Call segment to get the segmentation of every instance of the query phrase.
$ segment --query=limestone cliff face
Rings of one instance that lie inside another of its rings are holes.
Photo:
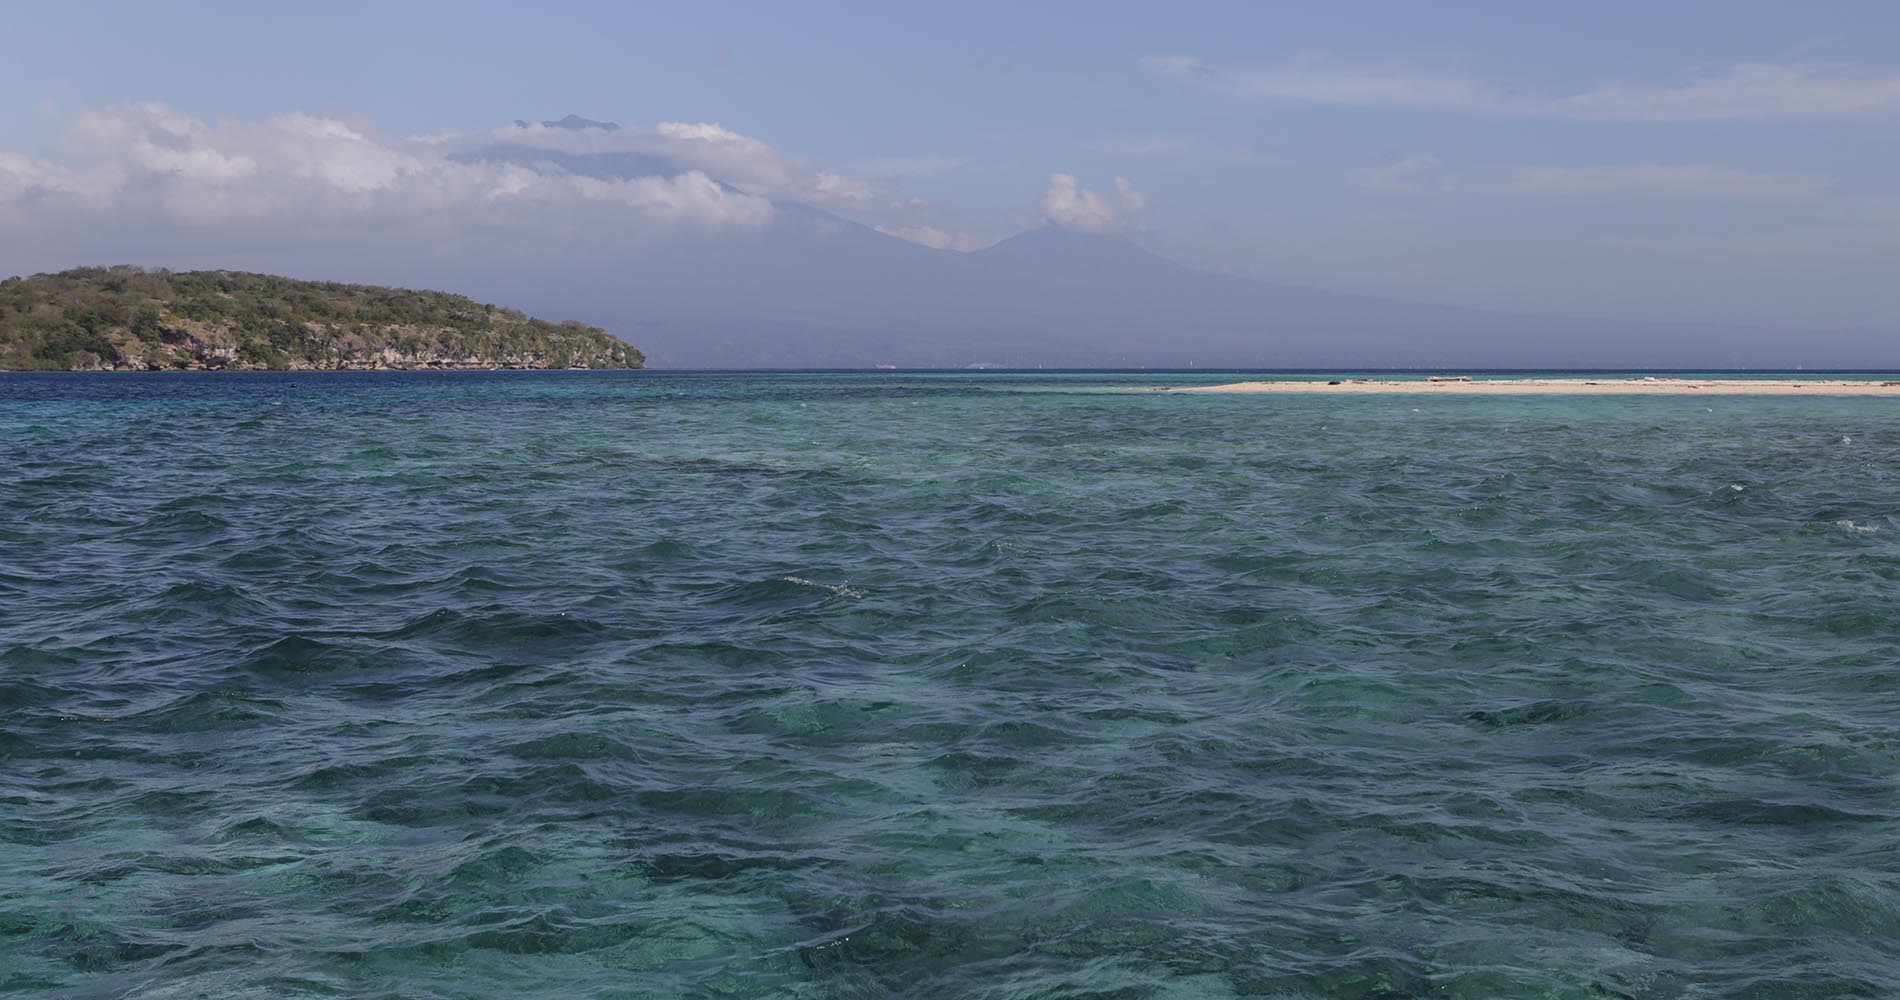
[[[304,281],[238,272],[171,272],[109,267],[0,281],[0,369],[99,371],[210,370],[598,369],[643,367],[642,353],[602,330],[575,322],[553,323],[446,293]]]

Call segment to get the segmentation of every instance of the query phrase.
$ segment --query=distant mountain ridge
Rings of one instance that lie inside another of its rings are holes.
[[[172,272],[117,267],[80,269],[0,281],[0,370],[71,370],[633,368],[642,367],[644,355],[601,330],[574,322],[555,324],[448,293],[310,281],[231,271]]]
[[[661,365],[677,367],[822,367],[1007,365],[1012,367],[1661,368],[1900,367],[1900,338],[1882,331],[1792,331],[1705,324],[1629,321],[1525,315],[1396,300],[1275,283],[1197,270],[1157,256],[1124,238],[1038,228],[969,254],[918,246],[802,206],[785,206],[765,232],[645,257],[611,279],[619,295],[587,304],[590,316],[636,336]]]
[[[1194,269],[1158,256],[1122,236],[1089,235],[1050,227],[1032,229],[979,251],[963,253],[917,245],[809,205],[778,200],[764,229],[677,241],[656,249],[629,244],[559,273],[494,272],[482,280],[532,308],[578,312],[635,338],[660,365],[678,367],[1024,366],[1534,368],[1795,368],[1900,366],[1900,331],[1776,330],[1743,326],[1542,316],[1421,303],[1262,281]],[[665,175],[682,167],[650,152],[583,152],[498,143],[457,155],[470,160],[553,163],[570,172],[602,178]],[[616,130],[619,126],[574,116],[542,124],[563,131]]]

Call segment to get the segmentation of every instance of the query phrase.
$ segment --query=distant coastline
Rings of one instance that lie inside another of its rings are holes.
[[[1900,379],[1834,379],[1783,375],[1778,377],[1746,379],[1654,377],[1594,377],[1580,375],[1562,378],[1508,378],[1444,377],[1409,379],[1296,379],[1247,381],[1210,386],[1166,387],[1166,391],[1205,393],[1393,394],[1468,395],[1785,395],[1806,396],[1839,395],[1900,396]]]
[[[444,292],[298,280],[271,275],[222,271],[177,272],[112,266],[0,280],[0,370],[92,372],[285,370],[290,371],[633,369],[644,367],[644,354],[602,330],[576,322],[554,323]]]

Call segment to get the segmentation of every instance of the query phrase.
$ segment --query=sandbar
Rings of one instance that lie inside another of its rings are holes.
[[[1900,380],[1823,378],[1705,379],[1643,376],[1639,377],[1488,378],[1388,379],[1295,379],[1239,382],[1212,386],[1170,387],[1168,391],[1208,393],[1292,393],[1474,395],[1837,395],[1900,396]]]

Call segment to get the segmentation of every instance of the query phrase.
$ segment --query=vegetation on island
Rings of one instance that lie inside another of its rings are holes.
[[[123,266],[81,269],[0,280],[0,370],[212,370],[587,368],[640,368],[642,353],[600,329],[575,322],[553,323],[450,293],[293,279],[263,274],[223,271],[174,272]]]

